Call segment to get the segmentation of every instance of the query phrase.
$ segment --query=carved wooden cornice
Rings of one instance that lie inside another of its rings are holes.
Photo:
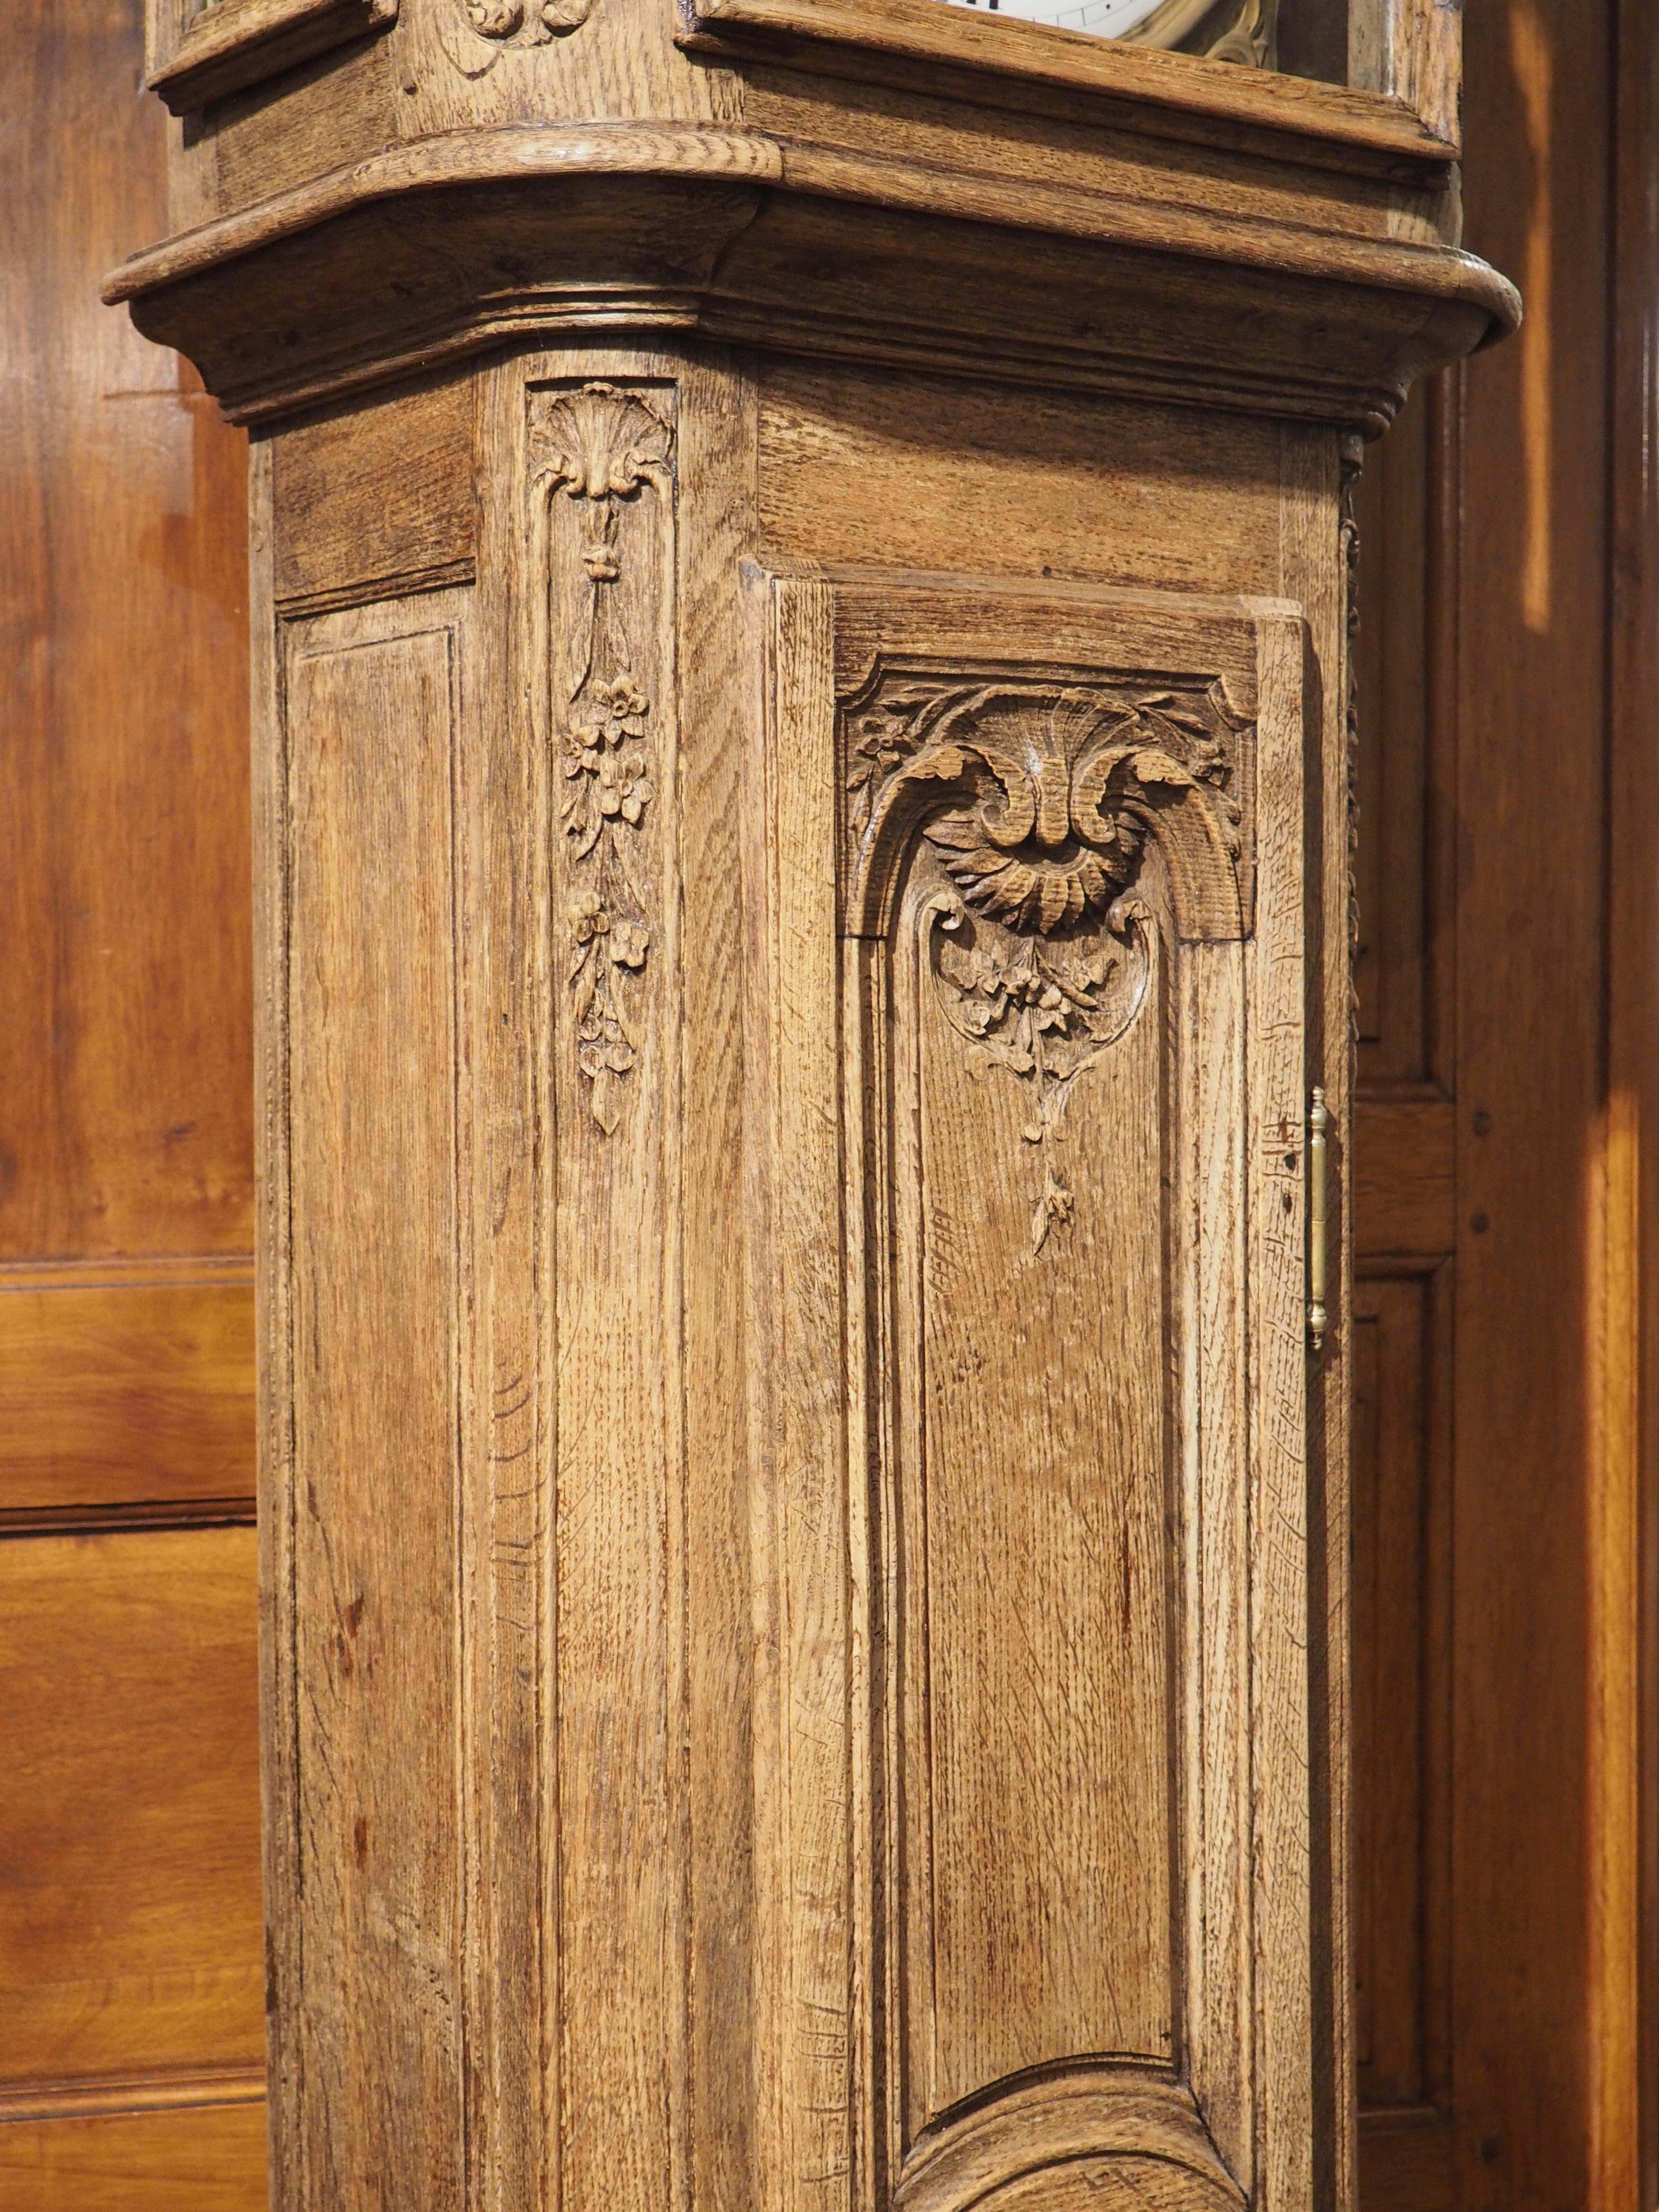
[[[1519,308],[1512,287],[1454,243],[1457,218],[1447,153],[1399,103],[1078,40],[1066,85],[973,76],[998,27],[927,0],[896,10],[882,40],[835,44],[836,7],[814,6],[815,40],[800,40],[801,0],[718,0],[690,19],[686,44],[673,66],[718,80],[726,122],[615,119],[459,124],[307,173],[132,258],[107,283],[144,332],[190,355],[233,417],[255,422],[533,333],[672,327],[745,345],[1260,411],[1379,430],[1418,374],[1513,328]],[[876,130],[782,128],[776,80],[818,68],[884,82],[860,97]],[[561,7],[556,21],[471,9],[451,33],[527,76],[538,55],[585,35],[581,10]],[[1018,147],[988,146],[974,101],[992,98],[1030,111]],[[958,108],[915,95],[918,69],[939,93],[969,95]],[[458,115],[468,100],[462,55],[445,95]]]

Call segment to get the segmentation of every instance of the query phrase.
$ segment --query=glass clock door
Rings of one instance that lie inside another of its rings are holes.
[[[1117,38],[1139,27],[1163,5],[1163,0],[955,0],[955,4],[980,7],[1015,19]]]
[[[1280,0],[951,0],[951,4],[976,8],[1003,18],[1097,35],[1147,47],[1181,51],[1206,58],[1253,67],[1278,67],[1277,40]],[[1305,0],[1302,13],[1346,19],[1346,0]],[[1345,52],[1336,76],[1346,74]],[[1339,33],[1339,42],[1346,48],[1346,30]]]

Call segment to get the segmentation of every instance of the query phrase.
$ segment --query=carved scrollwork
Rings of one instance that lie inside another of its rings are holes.
[[[1240,770],[1246,721],[1233,708],[1223,684],[1082,685],[1000,678],[981,684],[879,680],[846,717],[848,822],[854,933],[884,934],[900,854],[920,827],[969,907],[1023,933],[1051,932],[1103,911],[1135,878],[1147,834],[1158,837],[1169,862],[1179,933],[1194,939],[1241,934],[1238,874],[1243,851]]]
[[[1073,1085],[1131,1026],[1146,1000],[1156,952],[1153,914],[1134,888],[1149,836],[1163,848],[1177,928],[1185,938],[1241,935],[1239,872],[1243,848],[1244,722],[1219,681],[1071,683],[1000,677],[981,683],[877,675],[842,715],[852,924],[858,934],[885,934],[903,855],[919,838],[953,888],[931,893],[917,918],[922,951],[940,1011],[963,1042],[970,1074],[999,1068],[1027,1089],[1032,1103],[1021,1136],[1041,1152],[1044,1180],[1031,1217],[1032,1258],[1073,1216],[1075,1196],[1058,1161],[1057,1137]]]
[[[665,497],[672,492],[673,434],[670,422],[641,394],[597,382],[554,398],[532,424],[532,500],[548,514],[562,494],[579,507],[584,592],[570,653],[572,676],[565,718],[555,724],[552,738],[564,834],[576,884],[568,911],[579,1069],[588,1085],[592,1117],[608,1135],[618,1126],[617,1088],[636,1064],[639,1043],[629,999],[648,962],[653,929],[635,859],[642,827],[654,797],[650,723],[653,703],[635,679],[633,647],[617,591],[623,577],[618,508],[648,486]]]

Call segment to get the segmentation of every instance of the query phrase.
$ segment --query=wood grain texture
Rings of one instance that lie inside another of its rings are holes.
[[[571,2206],[680,2204],[684,2194],[685,1855],[682,1829],[685,1683],[679,1066],[678,719],[676,675],[676,392],[673,385],[631,376],[625,383],[567,378],[526,390],[534,639],[551,801],[549,973],[555,996],[548,1084],[553,1144],[546,1217],[556,1461],[554,1551],[556,1629],[547,1668],[557,1783],[551,1832],[561,2191]]]
[[[1175,112],[1189,130],[1208,121],[1305,134],[1328,161],[1356,148],[1386,155],[1446,160],[1449,151],[1434,125],[1425,127],[1405,100],[1352,95],[1346,88],[1267,71],[1194,70],[1186,58],[1036,24],[991,24],[981,16],[942,15],[932,0],[691,0],[688,38],[743,52],[744,34],[811,48],[817,40],[843,44],[860,52],[926,64],[938,76],[952,70],[981,71],[994,85],[1012,78],[1092,93],[1102,100]],[[1411,29],[1392,44],[1407,68]]]
[[[5,1911],[0,1914],[0,2075],[10,2085],[234,2061],[258,2065],[264,2039],[260,1893],[257,1871],[257,1729],[252,1532],[227,1529],[0,1542],[0,1670],[7,1711],[11,1785],[0,1799]]]
[[[1188,825],[1157,820],[1145,909],[1113,916],[1115,1008],[1056,1104],[1043,1078],[1001,1042],[1009,919],[969,914],[924,839],[959,769],[901,732],[920,701],[957,701],[939,744],[997,749],[984,718],[1025,714],[1046,665],[1068,668],[1073,715],[1095,670],[1195,667],[1273,703],[1273,913],[1299,908],[1302,628],[1284,609],[1200,612],[1190,601],[866,577],[775,582],[771,760],[811,758],[839,709],[857,853],[843,927],[855,931],[839,985],[814,931],[788,919],[832,897],[833,795],[788,770],[770,782],[770,987],[785,1024],[769,1204],[798,1259],[774,1286],[785,1427],[761,1604],[783,1654],[785,1727],[761,1754],[783,1865],[774,1908],[770,2193],[811,2197],[845,2172],[860,2204],[884,2171],[915,2192],[937,2129],[973,2106],[994,2113],[1033,2073],[1082,2084],[1110,2053],[1184,2071],[1212,2130],[1206,2155],[1250,2186],[1257,2130],[1291,2192],[1310,2114],[1287,2114],[1307,2011],[1308,1883],[1304,1747],[1300,1838],[1273,1836],[1273,1927],[1254,1939],[1250,1864],[1273,1828],[1247,1774],[1244,1642],[1251,1605],[1240,1443],[1252,1416],[1240,1095],[1269,1048],[1246,1027],[1237,895],[1230,945],[1175,896]],[[1257,1603],[1256,1668],[1275,1667],[1292,1711],[1304,1643]],[[1028,2169],[1071,2159],[1047,2110],[1019,2123]],[[866,1678],[831,1598],[844,1573],[855,1605],[873,1606]],[[834,1468],[848,1419],[878,1460],[873,1493]],[[1221,788],[1261,790],[1242,720]],[[836,1194],[835,1131],[850,1115],[858,1142],[845,1200]],[[1266,1423],[1304,1479],[1294,1400]],[[1255,2056],[1258,2017],[1285,2039],[1271,2086]],[[838,1218],[850,1229],[842,1288],[823,1273]],[[1287,1230],[1300,1364],[1298,1197]],[[838,1079],[825,1016],[839,999],[846,1045]],[[1299,1112],[1273,1138],[1300,1170]],[[838,1925],[852,1935],[854,1976],[823,1938]],[[809,2045],[789,2032],[801,1999],[818,2025]],[[903,886],[890,896],[860,880],[866,866]],[[1155,978],[1166,958],[1182,980],[1178,1001]],[[1282,970],[1299,996],[1300,969],[1280,935]],[[1070,1031],[1057,1019],[1043,1052],[1064,1054]],[[997,677],[975,690],[974,655]]]
[[[905,1515],[926,1532],[906,1543],[907,1580],[926,1594],[911,1630],[927,1654],[914,1726],[927,1729],[927,1827],[908,1838],[918,1893],[906,1905],[916,1943],[933,1951],[931,2012],[914,2023],[917,2118],[945,2111],[987,2083],[1085,2050],[1168,2061],[1175,2048],[1175,1968],[1170,1948],[1176,1853],[1170,1821],[1170,1644],[1164,1540],[1168,1484],[1160,1326],[1168,1295],[1163,1208],[1121,1201],[1127,1163],[1151,1180],[1165,1155],[1163,979],[1155,974],[1133,1029],[1068,1103],[1056,1158],[1077,1211],[1073,1234],[1056,1224],[1053,1256],[1030,1255],[1033,1188],[1041,1197],[1025,1085],[993,1069],[966,1080],[963,1042],[932,988],[933,930],[926,908],[939,886],[916,869],[899,931],[895,1049],[921,1132],[920,1156],[899,1167],[921,1203],[905,1240],[920,1262],[918,1353],[928,1376],[921,1495]]]
[[[1260,70],[1225,69],[908,0],[892,7],[731,0],[702,24],[764,33],[758,50],[675,52],[669,5],[636,9],[625,27],[589,22],[586,10],[490,11],[434,0],[354,64],[294,87],[283,111],[210,120],[179,161],[198,221],[112,275],[106,296],[130,302],[146,331],[185,347],[237,419],[263,419],[535,332],[671,325],[776,349],[1258,410],[1268,389],[1280,414],[1384,428],[1415,374],[1514,326],[1513,289],[1459,249],[1443,143],[1395,102]],[[847,84],[884,58],[901,63],[898,84],[855,94]]]
[[[1454,1250],[1457,1241],[1456,1109],[1449,1099],[1412,1102],[1370,1098],[1363,1091],[1355,1112],[1352,1191],[1360,1249],[1365,1255],[1407,1255],[1437,1259]]]
[[[0,270],[9,405],[0,438],[0,599],[11,705],[0,787],[7,855],[0,904],[9,950],[0,1003],[8,1042],[0,1073],[0,1652],[9,1756],[0,1837],[0,2200],[9,2207],[211,2203],[249,2212],[264,2202],[263,2007],[258,1875],[250,1297],[252,1166],[247,1070],[245,453],[186,368],[102,324],[89,307],[97,263],[167,221],[166,131],[159,109],[134,99],[142,64],[141,6],[122,0],[64,19],[46,6],[18,9],[0,117],[9,156],[0,192],[16,245]]]
[[[151,28],[146,82],[173,114],[185,114],[282,72],[332,47],[383,28],[397,18],[398,0],[213,0],[206,6],[195,0],[151,0]]]
[[[825,70],[822,51],[679,49],[670,8],[483,11],[422,0],[386,36],[206,116],[175,168],[197,225],[117,276],[147,327],[190,335],[230,406],[274,426],[256,454],[264,1513],[277,2192],[283,2205],[750,2203],[823,2212],[1006,2197],[1346,2209],[1352,2201],[1346,1929],[1347,1313],[1309,1368],[1303,1256],[1305,1085],[1326,1082],[1346,1162],[1344,459],[1419,371],[1512,320],[1508,288],[1456,251],[1443,149],[1399,112],[1333,92],[1187,72],[974,100],[953,74]],[[867,29],[934,36],[952,19],[919,0]]]
[[[278,517],[271,584],[276,600],[289,614],[314,611],[430,584],[467,581],[473,555],[475,495],[471,466],[474,395],[470,381],[453,380],[409,389],[370,411],[349,407],[307,420],[275,439],[272,449],[274,513]]]
[[[262,2212],[266,2203],[264,2112],[262,2104],[201,2111],[103,2118],[72,2123],[21,2122],[0,2127],[0,2205],[8,2212],[174,2212],[187,2204],[192,2212]]]
[[[303,1795],[300,1856],[307,1988],[299,2058],[313,2090],[303,2111],[298,2201],[343,2206],[376,2203],[388,2171],[404,2172],[434,2204],[453,2197],[461,2170],[459,1779],[454,1765],[457,1468],[454,758],[460,702],[463,601],[442,596],[318,621],[292,641],[286,683],[289,854],[290,1189],[296,1232],[293,1264],[293,1488],[269,1500],[291,1523],[293,1588],[273,1592],[300,1689],[295,1755]]]
[[[246,1265],[184,1261],[0,1270],[0,1516],[14,1526],[20,1513],[61,1512],[76,1508],[253,1498],[253,1291]]]
[[[0,790],[10,858],[0,882],[0,926],[9,948],[0,993],[6,1048],[0,1080],[0,1261],[247,1251],[252,1241],[245,718],[244,441],[227,429],[191,374],[95,308],[98,265],[165,218],[160,116],[130,99],[140,29],[129,0],[103,0],[72,26],[46,5],[24,10],[0,103],[0,125],[13,152],[1,186],[10,233],[33,244],[5,261],[3,318],[12,404],[0,428],[0,463],[8,487],[0,547],[5,574],[3,652],[14,675]]]

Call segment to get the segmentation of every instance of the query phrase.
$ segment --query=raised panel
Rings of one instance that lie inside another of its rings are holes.
[[[288,1158],[295,1225],[291,1297],[292,1462],[270,1507],[286,1524],[293,1583],[280,1593],[294,1667],[306,1688],[296,1711],[301,1935],[305,1972],[306,2202],[342,2208],[378,2205],[387,2172],[404,2174],[411,2204],[448,2205],[459,2192],[461,2130],[460,1867],[457,1730],[458,1312],[453,804],[464,617],[461,601],[437,597],[303,625],[291,637],[286,684],[290,928],[287,980],[292,1079]]]
[[[234,2065],[253,2070],[262,2063],[264,2002],[258,1828],[254,1534],[235,1528],[70,1538],[22,1538],[0,1542],[0,1703],[6,1714],[7,1787],[0,1795],[0,2082],[9,2087]]]
[[[1237,2202],[1263,2185],[1301,2203],[1311,2115],[1308,1828],[1268,1811],[1260,1778],[1306,1755],[1304,1328],[1302,1249],[1302,629],[1292,608],[863,576],[774,580],[767,854],[775,1407],[761,1600],[783,1650],[777,1734],[759,1745],[763,1831],[775,1864],[769,1985],[781,2095],[777,2203],[953,2205],[994,2191],[1055,2201]],[[1276,1540],[1253,1559],[1248,1532],[1267,1515]]]
[[[1085,2051],[1170,2061],[1175,2043],[1174,1834],[1165,1522],[1170,1506],[1164,1359],[1169,1129],[1163,1066],[1167,1007],[1155,940],[1139,921],[1115,936],[1101,915],[1056,951],[968,917],[936,860],[916,854],[897,919],[892,1009],[896,1121],[916,1136],[894,1146],[900,1190],[901,1360],[920,1418],[899,1516],[906,1595],[904,1738],[916,1746],[906,1796],[904,1926],[924,1960],[906,2037],[912,2133],[990,2082]],[[1053,975],[1097,1005],[1079,1013],[1112,1043],[1080,1054],[1048,1006]],[[967,1041],[1010,990],[1036,1000],[981,1041]],[[1022,1030],[1060,1067],[1015,1073]],[[1146,1194],[1126,1202],[1127,1169]]]

